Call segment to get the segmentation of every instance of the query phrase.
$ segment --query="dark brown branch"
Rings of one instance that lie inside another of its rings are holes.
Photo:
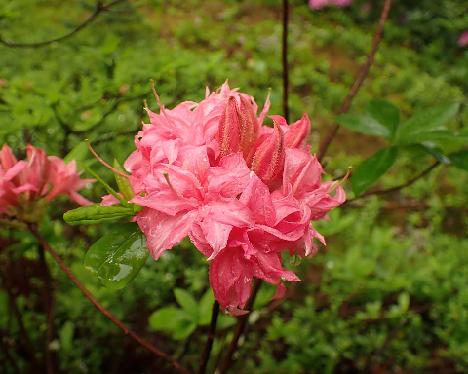
[[[64,273],[79,289],[82,293],[95,307],[98,311],[126,334],[130,336],[137,343],[155,356],[163,359],[169,363],[178,373],[188,374],[188,372],[181,364],[168,354],[155,347],[145,339],[133,331],[120,320],[98,302],[92,294],[76,277],[67,266],[58,254],[42,236],[35,225],[29,225],[28,227],[30,231],[38,241],[41,246],[51,255]]]
[[[219,373],[224,374],[228,371],[232,364],[233,356],[237,349],[239,341],[245,330],[247,325],[250,313],[243,316],[239,317],[237,323],[235,327],[234,335],[231,341],[226,354],[219,367]],[[254,286],[251,298],[249,300],[246,306],[247,310],[251,311],[253,307],[255,299],[261,284],[261,280],[255,280]]]
[[[345,203],[346,204],[371,196],[376,195],[382,195],[391,193],[396,192],[403,189],[408,187],[415,183],[418,180],[422,178],[428,174],[434,169],[441,164],[438,160],[430,166],[425,169],[415,176],[407,181],[399,185],[386,189],[384,189],[369,191],[363,194],[352,199],[347,200]]]
[[[71,37],[85,28],[96,20],[102,12],[109,10],[113,6],[125,0],[115,0],[107,4],[103,4],[101,1],[97,1],[95,9],[93,13],[84,21],[73,29],[67,33],[59,37],[44,41],[38,42],[27,43],[13,42],[4,40],[0,35],[0,43],[7,47],[16,48],[38,48],[50,45],[51,44],[62,41]]]
[[[344,99],[338,113],[341,114],[346,113],[350,108],[353,100],[359,91],[362,85],[369,73],[375,57],[380,42],[382,38],[384,27],[389,14],[392,3],[392,0],[385,0],[376,31],[371,42],[371,48],[366,61],[359,71],[347,95]],[[319,148],[318,159],[322,160],[339,129],[339,124],[334,124],[333,126],[320,144]]]
[[[283,72],[282,70],[283,90],[283,113],[287,121],[289,122],[289,74],[288,51],[288,47],[289,13],[289,5],[288,0],[283,0],[283,20],[282,24],[283,28],[282,35],[282,64]]]
[[[216,333],[216,326],[220,308],[219,303],[215,300],[214,304],[213,304],[211,320],[210,327],[205,347],[201,359],[198,374],[205,374],[210,357],[212,348]]]
[[[51,275],[46,261],[44,248],[40,245],[38,248],[39,260],[42,272],[42,277],[44,281],[45,299],[45,308],[47,319],[47,327],[44,351],[45,353],[46,369],[48,374],[52,374],[58,372],[57,356],[51,351],[50,346],[55,337],[54,308],[54,300],[53,293],[54,293]]]

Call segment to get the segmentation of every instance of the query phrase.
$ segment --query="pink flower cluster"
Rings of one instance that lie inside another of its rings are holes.
[[[460,48],[464,48],[468,46],[468,31],[463,31],[459,36],[457,43]]]
[[[80,205],[87,205],[92,203],[76,192],[95,180],[79,178],[76,168],[75,160],[67,164],[58,157],[49,156],[41,149],[28,145],[26,149],[26,160],[18,161],[9,147],[5,144],[0,151],[0,214],[17,215],[19,210],[26,210],[39,201],[51,201],[59,195],[66,195]]]
[[[324,8],[328,6],[342,7],[346,7],[351,5],[353,1],[354,0],[309,0],[309,7],[314,10],[319,10]]]
[[[268,98],[262,111],[257,116],[257,107],[253,97],[230,89],[225,83],[218,92],[206,94],[206,98],[199,103],[183,102],[170,111],[162,106],[159,115],[147,109],[151,121],[136,136],[136,151],[126,160],[125,167],[131,174],[130,179],[135,195],[132,202],[145,208],[136,215],[136,220],[147,239],[147,244],[152,255],[156,259],[188,235],[196,248],[208,258],[210,265],[210,282],[217,300],[224,309],[233,314],[241,314],[251,294],[254,277],[278,285],[280,291],[285,289],[281,281],[299,281],[293,272],[283,268],[281,254],[285,251],[304,257],[317,251],[313,238],[324,243],[324,238],[312,228],[311,221],[324,218],[329,210],[346,201],[344,191],[338,182],[321,182],[323,170],[316,157],[311,155],[306,143],[310,130],[310,122],[307,115],[289,126],[282,116],[271,116],[275,127],[268,127],[264,123],[269,106]]]

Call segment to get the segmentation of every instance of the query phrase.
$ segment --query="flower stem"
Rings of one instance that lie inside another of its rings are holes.
[[[210,357],[213,345],[214,340],[216,335],[216,326],[220,308],[219,303],[215,300],[213,305],[212,312],[210,327],[205,347],[202,355],[200,364],[198,374],[205,374]]]
[[[247,326],[249,317],[253,307],[255,299],[261,284],[260,280],[256,279],[254,285],[252,295],[247,304],[246,307],[250,312],[250,313],[243,316],[239,317],[235,328],[234,335],[229,345],[226,355],[222,361],[219,367],[219,373],[223,374],[227,373],[233,362],[233,356],[237,349],[239,341],[245,330]]]

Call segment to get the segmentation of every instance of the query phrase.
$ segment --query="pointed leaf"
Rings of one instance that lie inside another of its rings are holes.
[[[449,157],[451,164],[455,167],[468,171],[468,150],[462,150],[464,151],[457,152],[449,155]]]
[[[96,274],[103,285],[113,289],[119,289],[124,287],[136,276],[147,259],[148,253],[144,236],[139,229],[136,224],[130,224],[120,225],[110,232],[102,237],[90,247],[85,257],[84,264],[87,269]]]
[[[336,120],[338,124],[351,130],[365,134],[370,135],[388,138],[392,137],[391,136],[391,131],[387,127],[380,123],[368,113],[358,114],[353,114],[348,113],[337,116]]]
[[[389,131],[391,136],[393,136],[399,124],[400,120],[400,111],[398,107],[387,101],[383,100],[372,100],[367,107],[367,112],[380,124],[386,127]]]
[[[417,112],[408,120],[400,126],[397,135],[397,144],[408,144],[421,141],[422,134],[440,130],[447,130],[445,126],[450,120],[454,118],[459,108],[459,103],[451,103],[430,108]]]
[[[193,320],[198,322],[198,305],[194,298],[190,293],[183,289],[177,288],[175,290],[175,297],[177,302],[186,312],[190,313],[191,316],[193,316]]]
[[[212,309],[214,301],[214,297],[211,288],[209,288],[202,297],[199,303],[199,322],[198,320],[199,325],[200,325],[204,326],[209,324],[211,320]]]
[[[351,179],[353,191],[356,195],[359,195],[365,191],[370,187],[392,166],[396,159],[397,153],[397,148],[393,147],[380,150],[376,153],[359,165],[353,173]]]

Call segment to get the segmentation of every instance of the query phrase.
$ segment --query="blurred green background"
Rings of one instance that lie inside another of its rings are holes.
[[[328,245],[318,255],[298,263],[292,258],[286,263],[299,274],[303,282],[289,285],[286,299],[280,304],[268,302],[274,290],[263,286],[252,315],[248,338],[240,346],[234,369],[241,373],[452,373],[468,371],[468,261],[467,218],[468,174],[462,169],[441,165],[405,190],[361,200],[337,210],[317,228],[328,238]],[[227,1],[198,1],[128,0],[116,4],[70,38],[41,48],[12,48],[0,44],[0,145],[7,143],[21,156],[27,142],[43,148],[50,154],[65,156],[84,139],[90,139],[104,159],[124,161],[134,147],[133,136],[146,119],[142,102],[156,109],[149,82],[153,79],[163,102],[170,107],[183,100],[200,100],[207,86],[214,90],[225,81],[255,96],[261,104],[271,89],[272,113],[281,113],[281,1],[275,0]],[[189,367],[196,367],[202,345],[205,341],[209,309],[207,262],[186,241],[157,262],[149,258],[137,278],[124,289],[113,291],[101,286],[82,264],[87,248],[111,226],[71,227],[64,224],[60,215],[74,205],[65,201],[56,203],[42,227],[47,238],[64,257],[73,270],[106,307],[167,352],[174,352]],[[468,25],[468,6],[465,0],[395,1],[372,71],[349,112],[361,113],[371,99],[386,99],[401,109],[402,119],[444,103],[461,103],[458,113],[447,123],[447,128],[466,134],[468,73],[468,49],[457,46],[457,39]],[[338,109],[368,51],[382,2],[356,0],[350,8],[311,11],[304,0],[291,2],[290,47],[290,103],[292,120],[307,112],[313,122],[312,149],[317,153],[319,140],[333,124]],[[51,261],[56,293],[55,321],[58,332],[51,348],[57,353],[60,370],[67,373],[163,373],[171,370],[125,337],[93,308]],[[44,292],[32,236],[0,226],[0,265],[3,273],[0,294],[0,372],[40,372],[44,368],[31,366],[20,340],[20,330],[11,309],[11,298],[17,301],[28,334],[37,350],[37,361],[43,360],[43,342],[47,325],[41,300]],[[0,37],[6,41],[33,43],[63,35],[92,14],[96,4],[90,0],[0,0]],[[330,179],[340,176],[382,147],[385,141],[342,128],[324,160]],[[401,152],[395,164],[378,183],[379,188],[389,188],[410,179],[433,161],[432,155],[415,147]],[[198,313],[187,313],[179,307],[173,290],[184,289],[199,306]],[[213,349],[216,358],[230,336],[233,319],[224,317]],[[74,155],[112,181],[111,174],[75,148]],[[181,316],[176,325],[156,312],[169,305]],[[97,185],[86,196],[97,201],[104,191]],[[460,150],[460,145],[447,144],[447,150]]]

